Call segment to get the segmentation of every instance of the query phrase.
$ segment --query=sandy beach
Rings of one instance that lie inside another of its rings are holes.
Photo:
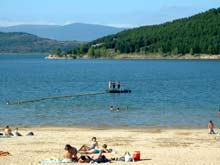
[[[151,164],[156,165],[192,164],[199,164],[197,165],[205,164],[220,165],[220,135],[209,135],[206,129],[138,129],[109,129],[75,128],[47,127],[43,127],[41,128],[20,128],[20,133],[25,134],[30,131],[34,132],[36,136],[29,136],[6,138],[1,138],[0,141],[1,151],[6,151],[10,152],[12,156],[2,157],[0,159],[0,164],[5,165],[15,164],[20,165],[40,164],[39,161],[47,159],[61,159],[62,157],[65,144],[70,144],[78,148],[83,144],[89,144],[91,137],[96,136],[100,146],[105,143],[116,152],[118,153],[110,156],[113,157],[121,157],[127,150],[131,153],[134,151],[141,151],[141,161],[125,163],[113,161],[113,164]]]

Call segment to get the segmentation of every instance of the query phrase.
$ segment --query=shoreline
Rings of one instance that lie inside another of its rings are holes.
[[[72,56],[62,57],[58,56],[49,54],[49,53],[37,53],[30,52],[32,53],[0,53],[0,56],[5,56],[5,55],[9,56],[14,55],[18,56],[22,55],[29,56],[45,56],[45,59],[50,60],[73,60],[82,59],[80,60],[87,59],[94,59],[113,60],[153,60],[220,60],[220,55],[209,55],[205,54],[199,55],[178,55],[174,56],[168,55],[170,56],[165,56],[154,54],[144,55],[126,54],[122,54],[112,57],[106,57],[94,58],[87,56],[89,55],[84,55],[81,57],[70,57]]]
[[[69,56],[64,57],[53,55],[49,55],[45,57],[45,59],[52,60],[66,60],[83,59],[107,59],[105,60],[114,59],[118,59],[118,60],[122,59],[139,60],[143,60],[147,59],[152,60],[220,60],[220,55],[210,55],[206,54],[196,55],[188,55],[190,54],[183,55],[169,56],[165,56],[154,54],[144,55],[126,54],[121,54],[114,57],[108,58],[104,57],[96,58],[92,58],[87,55],[83,55],[83,56],[79,58],[77,56],[77,58]]]
[[[207,128],[203,127],[199,127],[179,126],[178,127],[172,126],[174,127],[158,126],[159,127],[155,126],[142,127],[134,126],[90,126],[86,125],[82,126],[78,125],[9,125],[10,127],[15,128],[31,128],[35,129],[54,128],[76,129],[85,129],[102,130],[118,130],[122,129],[131,130],[151,130],[155,129],[172,130],[183,130],[187,129],[192,130],[203,130]],[[6,125],[0,125],[0,130],[5,128]]]

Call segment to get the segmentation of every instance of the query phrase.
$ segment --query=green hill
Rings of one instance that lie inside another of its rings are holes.
[[[98,39],[84,46],[85,47],[80,49],[84,51],[79,53],[86,53],[91,56],[96,57],[103,56],[103,52],[111,55],[124,54],[160,54],[166,56],[166,55],[205,54],[220,54],[220,8],[216,9],[212,9],[206,12],[202,13],[186,18],[176,20],[159,25],[147,26],[126,30],[115,35],[112,35]],[[72,51],[77,52],[76,49]]]
[[[51,52],[53,49],[58,48],[59,48],[64,51],[75,47],[80,45],[80,43],[78,42],[59,42],[55,40],[53,40],[37,37],[37,36],[26,33],[17,32],[5,33],[0,32],[0,53],[21,53],[40,52],[48,53]]]

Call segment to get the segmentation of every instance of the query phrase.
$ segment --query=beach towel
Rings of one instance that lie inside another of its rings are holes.
[[[0,136],[0,138],[12,138],[14,136]]]
[[[42,160],[39,162],[44,163],[74,163],[74,162],[68,159],[58,160],[48,159],[50,160]]]

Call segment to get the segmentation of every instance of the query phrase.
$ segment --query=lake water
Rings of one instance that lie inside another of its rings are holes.
[[[217,115],[217,112],[220,106],[220,60],[45,60],[43,56],[16,55],[0,55],[0,125],[38,126],[43,125],[99,127],[139,127],[143,128],[150,127],[207,127],[208,120],[213,120],[218,127],[220,121]],[[91,96],[85,96],[62,99],[48,100],[18,105],[6,105],[6,101],[21,101],[54,96],[59,96],[77,94],[84,94],[105,91],[108,87],[108,80],[120,81],[123,88],[131,89],[133,93],[127,94],[109,94],[109,93]],[[122,108],[122,112],[109,112],[109,105]],[[124,111],[126,106],[128,106],[128,111]]]

